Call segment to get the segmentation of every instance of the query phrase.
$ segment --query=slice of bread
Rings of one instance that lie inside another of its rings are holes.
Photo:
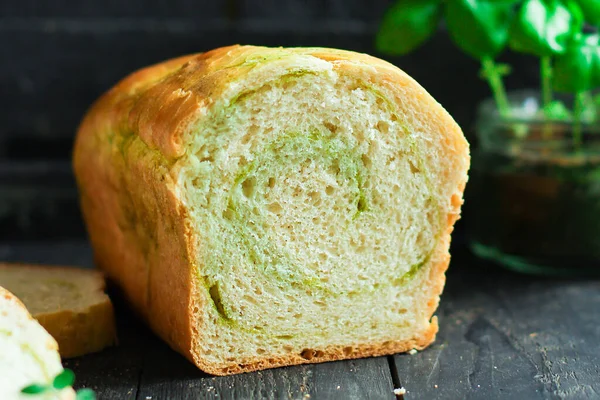
[[[116,329],[112,303],[104,291],[105,283],[102,273],[96,270],[66,267],[41,266],[0,263],[0,285],[14,293],[26,306],[33,316],[58,342],[60,354],[65,359],[99,351],[114,344],[116,340]]]
[[[424,348],[433,341],[438,328],[435,313],[449,261],[450,234],[460,212],[469,163],[468,143],[452,118],[417,82],[393,65],[367,55],[325,48],[270,48],[247,46],[233,46],[164,62],[132,74],[98,100],[85,117],[77,135],[73,160],[84,214],[98,265],[122,288],[128,299],[158,334],[207,373],[228,374],[286,365],[380,355]]]
[[[35,319],[33,319],[25,307],[15,296],[0,286],[0,399],[7,400],[21,400],[34,398],[38,400],[65,399],[75,399],[75,394],[72,388],[33,396],[20,393],[22,389],[33,384],[50,385],[55,377],[63,370],[56,342]]]

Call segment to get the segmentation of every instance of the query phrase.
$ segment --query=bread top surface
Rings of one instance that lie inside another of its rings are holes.
[[[109,134],[138,135],[149,148],[158,150],[166,159],[171,160],[182,157],[193,137],[187,134],[190,127],[215,107],[225,107],[241,93],[257,88],[283,75],[311,71],[317,72],[335,69],[343,73],[360,76],[374,86],[384,86],[397,101],[402,101],[403,91],[398,89],[409,88],[418,98],[415,103],[424,109],[431,129],[437,129],[445,136],[451,136],[459,152],[464,152],[468,147],[460,129],[450,115],[413,79],[397,67],[385,61],[365,54],[329,48],[275,48],[233,45],[216,49],[208,52],[179,57],[136,71],[121,81],[98,100],[87,113],[79,129],[78,140],[87,135],[104,135]]]
[[[59,267],[0,263],[0,284],[13,292],[27,307],[30,313],[36,316],[68,310],[74,311],[83,310],[95,304],[110,301],[108,297],[104,292],[105,282],[102,273],[96,270],[85,269],[70,267]]]

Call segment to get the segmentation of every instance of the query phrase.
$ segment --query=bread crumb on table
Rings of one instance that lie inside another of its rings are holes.
[[[410,349],[412,350],[408,351],[408,354],[412,355],[417,354],[418,351],[415,349]]]
[[[406,389],[402,387],[400,388],[398,388],[394,389],[394,395],[399,396],[406,394]]]

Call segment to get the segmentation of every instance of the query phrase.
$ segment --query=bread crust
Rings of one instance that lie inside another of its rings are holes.
[[[48,332],[58,343],[61,358],[72,358],[99,351],[116,343],[117,339],[116,326],[113,307],[109,298],[105,293],[105,280],[101,271],[69,267],[47,266],[13,263],[0,263],[0,279],[2,270],[21,272],[25,271],[32,276],[39,276],[39,273],[51,271],[57,279],[75,274],[79,274],[84,277],[86,283],[92,283],[88,286],[79,288],[82,293],[95,296],[83,297],[79,305],[71,309],[37,310],[27,301],[29,297],[21,294],[23,301],[28,303],[32,315]],[[10,288],[18,294],[18,288]]]
[[[98,266],[123,289],[126,298],[164,340],[206,372],[217,375],[225,375],[281,366],[383,355],[424,348],[432,342],[438,329],[437,320],[434,316],[428,328],[408,340],[380,343],[358,344],[351,351],[341,345],[319,350],[319,357],[306,358],[296,353],[273,358],[259,357],[225,365],[213,365],[197,353],[201,310],[205,305],[201,292],[204,288],[195,286],[196,250],[185,208],[176,192],[177,158],[184,154],[190,138],[185,133],[190,124],[206,115],[208,109],[231,88],[231,83],[246,78],[255,64],[247,61],[255,56],[276,58],[291,55],[313,58],[330,63],[338,72],[359,77],[386,88],[401,109],[419,109],[431,132],[438,132],[447,152],[452,152],[459,161],[447,173],[454,191],[446,228],[431,259],[421,270],[430,275],[427,290],[429,318],[434,314],[445,282],[445,272],[449,263],[448,249],[452,227],[459,215],[469,162],[468,145],[459,127],[438,103],[409,76],[391,64],[367,55],[339,50],[316,48],[278,49],[247,46],[230,46],[199,54],[186,56],[143,69],[124,79],[95,103],[84,118],[77,134],[73,163],[80,191],[82,208]],[[255,79],[269,79],[266,72]],[[292,68],[283,61],[280,68]]]
[[[63,359],[77,357],[97,352],[116,344],[117,338],[113,307],[109,300],[89,306],[81,310],[63,310],[58,312],[46,313],[34,316],[47,331],[55,338],[59,345],[59,353]]]

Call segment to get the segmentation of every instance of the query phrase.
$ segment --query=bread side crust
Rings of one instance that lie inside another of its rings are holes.
[[[272,368],[295,365],[320,363],[333,361],[390,355],[409,351],[413,349],[422,350],[431,344],[435,339],[436,334],[438,330],[437,318],[433,317],[432,321],[429,328],[410,340],[380,342],[361,344],[354,346],[332,346],[323,350],[317,349],[307,349],[312,353],[319,351],[323,353],[317,357],[309,356],[304,358],[299,354],[291,354],[283,356],[267,357],[257,357],[226,366],[217,366],[210,364],[202,363],[201,369],[210,374],[221,376],[243,373]]]
[[[0,270],[18,268],[19,272],[26,271],[33,276],[40,270],[54,272],[57,277],[78,274],[84,275],[94,285],[89,287],[81,288],[82,292],[98,297],[98,301],[92,303],[88,300],[78,307],[71,309],[63,309],[45,312],[36,312],[32,309],[32,315],[50,334],[57,341],[61,358],[72,358],[99,351],[115,344],[117,340],[116,325],[112,303],[105,291],[105,282],[103,274],[97,270],[83,269],[71,267],[46,266],[14,263],[8,264],[0,262]]]
[[[59,352],[62,358],[73,358],[100,351],[117,343],[117,335],[112,304],[108,300],[78,311],[66,310],[56,312],[33,315],[40,323],[58,342]]]
[[[185,210],[174,192],[174,185],[160,153],[150,150],[146,155],[151,159],[114,147],[109,135],[123,136],[128,130],[128,115],[135,103],[137,93],[164,74],[170,73],[171,69],[158,65],[139,72],[127,78],[99,100],[85,118],[78,133],[74,156],[74,167],[80,191],[80,200],[97,266],[119,287],[133,309],[148,322],[151,328],[173,348],[191,359],[190,351],[192,338],[190,297],[193,278],[188,246],[191,241]],[[169,62],[178,65],[182,62]]]
[[[234,365],[215,365],[205,361],[197,351],[200,332],[195,332],[196,326],[202,326],[200,310],[204,307],[203,287],[197,287],[194,262],[197,253],[185,209],[176,195],[175,181],[176,171],[168,169],[172,162],[185,151],[185,132],[191,121],[201,118],[212,103],[227,89],[229,82],[244,76],[252,67],[244,64],[245,58],[265,52],[264,48],[231,46],[199,55],[188,56],[147,68],[128,77],[100,99],[85,117],[77,136],[74,158],[76,176],[82,192],[82,207],[98,265],[121,286],[132,305],[164,340],[206,372],[217,376],[287,365],[319,362],[382,355],[424,348],[433,341],[438,328],[436,317],[432,318],[428,328],[409,340],[357,345],[354,352],[345,353],[343,347],[335,346],[322,350],[323,356],[309,360],[296,354],[272,358],[259,357]],[[440,239],[429,268],[428,298],[428,318],[432,316],[438,304],[449,262],[448,248],[452,227],[459,215],[469,159],[467,143],[460,129],[452,119],[426,91],[405,73],[388,63],[366,55],[331,49],[267,49],[272,53],[311,55],[331,63],[342,73],[360,75],[368,79],[375,77],[394,95],[398,105],[410,109],[419,108],[428,119],[428,130],[439,133],[449,152],[453,152],[459,161],[448,173],[448,177],[456,186],[446,232]],[[112,134],[121,135],[134,134],[148,147],[144,154],[120,156],[107,138]],[[155,231],[151,240],[133,226],[126,226],[123,210],[132,205],[139,209],[151,210],[138,223]],[[148,243],[152,244],[151,254],[147,253]],[[122,193],[125,187],[133,193]],[[407,89],[412,97],[404,97]]]

